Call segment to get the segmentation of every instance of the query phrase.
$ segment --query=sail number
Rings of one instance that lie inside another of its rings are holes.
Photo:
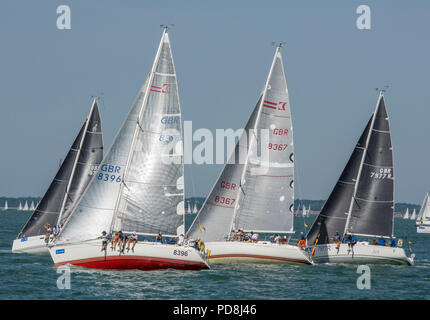
[[[107,164],[103,164],[102,166],[101,164],[100,170],[103,172],[99,172],[98,177],[97,175],[98,180],[105,182],[116,182],[118,183],[122,180],[120,175],[119,174],[121,171],[121,167]]]
[[[215,198],[215,202],[220,204],[233,205],[235,201],[236,200],[231,198],[220,196],[216,196]]]
[[[282,151],[286,150],[286,149],[288,145],[286,144],[275,144],[269,143],[268,145],[268,149],[271,150],[275,150]]]
[[[379,172],[373,172],[373,170],[370,174],[371,179],[372,178],[379,179],[392,178],[392,173],[391,168],[383,168],[379,169]]]

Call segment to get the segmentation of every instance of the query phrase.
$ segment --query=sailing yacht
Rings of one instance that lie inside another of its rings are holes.
[[[91,109],[88,116],[75,139],[67,155],[41,201],[37,205],[33,213],[13,243],[12,250],[13,253],[49,253],[45,237],[47,233],[46,224],[53,226],[61,226],[69,216],[72,208],[89,182],[102,159],[103,155],[103,148],[101,126],[101,122],[96,100],[94,99]]]
[[[294,197],[293,180],[294,176],[292,124],[289,100],[281,54],[281,46],[278,46],[262,93],[234,150],[188,232],[190,238],[203,240],[208,250],[209,263],[235,263],[239,262],[270,263],[313,264],[309,258],[296,246],[259,240],[249,241],[235,241],[234,231],[239,230],[251,234],[266,234],[290,235],[294,232],[293,227]],[[269,157],[258,157],[259,150],[263,150]]]
[[[416,220],[416,210],[414,207],[413,212],[410,218],[412,220]]]
[[[358,241],[352,248],[346,243],[342,243],[337,250],[337,243],[332,243],[331,239],[335,232],[345,236],[370,237],[380,237],[389,239],[393,236],[394,214],[394,183],[393,160],[389,120],[384,99],[384,91],[380,91],[375,110],[370,119],[337,183],[307,235],[307,243],[312,253],[313,261],[317,263],[351,263],[362,264],[366,263],[413,264],[414,255],[407,257],[403,248],[397,247],[374,245],[367,241]]]
[[[187,214],[191,214],[192,213],[190,201],[188,201]]]
[[[6,199],[5,204],[3,210],[6,211],[8,210],[8,202]]]
[[[404,217],[403,215],[403,219],[409,219],[409,209],[407,208]]]
[[[99,269],[132,269],[149,270],[170,268],[192,270],[208,269],[204,252],[188,245],[152,241],[158,234],[171,239],[184,233],[185,213],[182,120],[176,76],[167,28],[164,29],[151,71],[138,95],[104,159],[96,176],[90,183],[56,241],[50,249],[51,256],[56,266],[66,264]],[[116,247],[110,245],[103,250],[101,237],[104,231],[107,235],[120,231],[125,235],[132,235],[139,238],[135,246],[126,250],[125,245]]]
[[[27,200],[26,199],[24,206],[22,210],[25,211],[29,211],[29,208]]]
[[[23,207],[21,201],[19,203],[18,209],[16,210],[21,211],[23,210]]]
[[[34,211],[35,209],[34,201],[32,201],[29,209],[30,211]]]
[[[429,198],[430,196],[430,192],[428,192],[425,197],[419,213],[416,221],[417,233],[430,233],[430,203]]]

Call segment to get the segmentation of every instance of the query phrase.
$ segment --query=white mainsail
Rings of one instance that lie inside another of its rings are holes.
[[[189,235],[194,238],[199,237],[205,241],[222,241],[230,236],[232,230],[240,229],[247,231],[274,233],[293,233],[293,190],[294,167],[293,162],[293,135],[289,100],[281,53],[281,47],[278,47],[265,85],[258,102],[231,156],[189,230]]]
[[[5,212],[7,209],[8,211],[8,202],[6,199],[4,207]]]
[[[403,219],[409,219],[409,209],[407,208],[404,217],[403,215]]]
[[[190,214],[192,213],[190,201],[188,201],[187,213]]]
[[[167,29],[165,28],[151,72],[141,89],[130,111],[104,159],[97,174],[90,183],[73,212],[60,237],[60,241],[82,241],[96,238],[104,231],[113,231],[136,232],[140,234],[152,234],[160,232],[164,235],[174,235],[184,232],[184,196],[182,124],[176,77]]]
[[[23,210],[22,204],[20,200],[18,210],[21,211]]]
[[[195,213],[193,214],[198,213],[197,204],[198,203],[194,202],[194,205],[192,213]]]
[[[30,206],[29,210],[34,211],[35,209],[34,201],[32,201]]]

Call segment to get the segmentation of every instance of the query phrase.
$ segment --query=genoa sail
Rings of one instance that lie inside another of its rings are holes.
[[[212,190],[191,227],[188,234],[192,237],[200,237],[205,241],[221,241],[229,237],[232,230],[241,229],[247,231],[288,233],[293,231],[293,197],[294,193],[293,184],[294,175],[293,152],[293,141],[290,105],[280,47],[278,47],[263,91],[234,150]]]
[[[46,232],[44,225],[47,223],[51,225],[61,224],[65,221],[60,218],[67,218],[70,213],[72,207],[75,203],[92,177],[100,162],[103,156],[103,147],[100,117],[96,100],[94,100],[88,117],[82,126],[61,166],[42,199],[37,205],[34,212],[18,236],[19,238],[40,235]]]

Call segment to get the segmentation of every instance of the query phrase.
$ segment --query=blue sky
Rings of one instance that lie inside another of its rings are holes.
[[[430,116],[429,100],[430,48],[428,38],[430,27],[430,2],[382,0],[374,1],[317,0],[251,1],[4,1],[0,3],[0,121],[1,178],[0,196],[42,196],[65,155],[90,108],[91,96],[102,94],[101,112],[106,150],[120,126],[151,66],[161,34],[160,23],[175,23],[170,32],[184,120],[192,120],[194,129],[240,128],[244,126],[263,86],[274,54],[271,41],[288,41],[283,54],[294,124],[296,176],[296,198],[324,199],[329,195],[375,106],[377,97],[376,87],[390,86],[385,96],[391,124],[395,166],[395,201],[420,203],[430,186],[428,135]],[[220,165],[186,165],[186,196],[205,196],[210,190],[221,169]],[[363,4],[371,7],[371,30],[358,30],[356,26],[356,8]],[[62,3],[71,7],[71,30],[58,30],[56,7]]]

